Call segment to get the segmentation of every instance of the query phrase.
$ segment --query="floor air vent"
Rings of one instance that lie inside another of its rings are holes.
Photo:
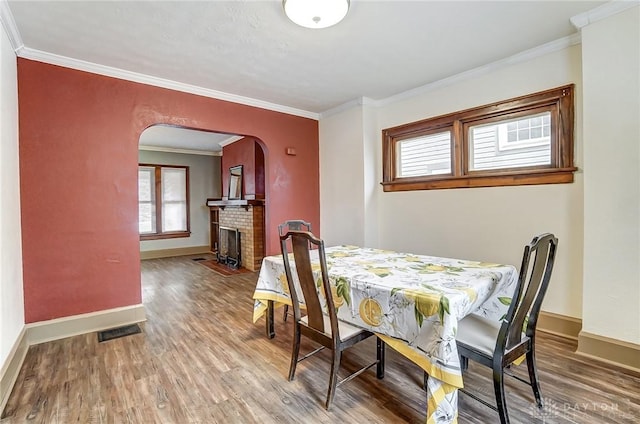
[[[141,329],[138,324],[131,325],[110,329],[98,332],[98,341],[101,342],[107,341],[118,338],[134,334],[141,333]]]

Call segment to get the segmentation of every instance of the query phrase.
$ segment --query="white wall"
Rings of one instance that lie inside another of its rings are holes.
[[[382,181],[381,144],[381,129],[572,83],[576,83],[576,107],[575,162],[578,167],[582,166],[581,51],[577,45],[428,92],[380,107],[371,121],[375,124],[375,148],[370,148],[366,142],[369,129],[358,129],[360,111],[349,110],[320,120],[321,178],[321,210],[323,234],[331,234],[330,242],[337,241],[333,236],[332,227],[343,228],[349,226],[350,240],[346,235],[339,241],[361,244],[361,234],[368,234],[367,241],[378,239],[377,247],[440,256],[510,263],[519,266],[524,245],[536,234],[547,231],[555,233],[560,241],[556,266],[549,291],[543,306],[544,310],[574,317],[582,316],[583,171],[576,172],[574,184],[416,191],[383,193],[379,183],[376,189],[378,223],[361,219],[362,183],[355,181],[363,168],[369,172],[373,166],[377,182]],[[362,151],[363,139],[368,151],[377,151],[375,162]],[[324,194],[328,186],[336,187],[340,194]],[[353,209],[343,205],[353,204]]]
[[[584,276],[584,308],[583,331],[634,343],[640,343],[640,28],[640,6],[625,11],[582,28],[584,97],[584,160],[585,176],[584,185],[585,217]]]
[[[357,107],[319,121],[320,157],[320,199],[321,211],[320,215],[322,232],[321,236],[327,245],[349,244],[364,245],[365,231],[364,227],[365,217],[364,173],[365,165],[363,161],[364,154],[363,137],[363,112],[361,107]]]
[[[364,170],[364,206],[365,210],[364,217],[364,243],[361,245],[370,246],[375,246],[379,245],[379,236],[378,201],[380,181],[376,167],[368,166],[363,166]],[[364,163],[381,163],[381,136],[378,130],[377,119],[377,108],[370,106],[364,106],[363,109],[363,153]]]
[[[0,31],[0,186],[0,369],[4,366],[13,347],[24,325],[24,312],[21,235],[18,146],[18,109],[16,56],[3,27]]]
[[[140,242],[140,251],[149,251],[187,247],[208,246],[210,242],[209,209],[206,205],[206,198],[221,197],[221,175],[220,171],[221,157],[175,153],[148,151],[140,150],[139,155],[139,163],[189,166],[190,204],[190,224],[191,236],[187,238],[181,238],[145,241]]]

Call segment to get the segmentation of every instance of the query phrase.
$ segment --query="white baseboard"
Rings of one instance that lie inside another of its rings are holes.
[[[3,412],[26,356],[29,346],[74,336],[123,326],[146,321],[146,316],[143,304],[129,306],[94,312],[27,324],[23,328],[0,372],[0,417]]]
[[[94,312],[27,324],[27,337],[29,345],[33,345],[91,332],[113,328],[145,321],[146,319],[144,307],[142,304],[128,306]]]
[[[188,247],[166,249],[145,251],[140,251],[140,260],[155,259],[173,257],[189,255],[198,255],[212,252],[210,246],[192,246]]]
[[[582,328],[582,321],[581,319],[553,313],[549,312],[541,311],[538,318],[537,330],[577,341],[578,339],[578,335]]]
[[[640,344],[632,343],[590,333],[585,331],[581,331],[578,337],[578,343],[577,354],[595,359],[633,371],[637,373],[640,372]]]
[[[26,326],[23,327],[11,350],[7,359],[0,371],[0,416],[1,416],[18,376],[28,350],[29,345],[27,344],[26,331]]]

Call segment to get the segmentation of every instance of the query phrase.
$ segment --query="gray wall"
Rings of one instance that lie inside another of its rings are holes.
[[[139,163],[189,166],[190,226],[191,236],[187,238],[166,239],[162,240],[140,241],[140,251],[148,251],[199,246],[205,246],[209,244],[209,210],[206,204],[206,198],[221,197],[221,157],[215,156],[197,155],[178,153],[172,153],[140,150],[139,155]]]

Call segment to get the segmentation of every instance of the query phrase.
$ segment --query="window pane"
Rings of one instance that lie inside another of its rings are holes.
[[[139,195],[139,233],[156,233],[155,197],[155,171],[153,167],[139,167],[138,179]]]
[[[405,177],[424,176],[451,173],[451,133],[448,131],[440,133],[427,135],[399,141],[397,145],[397,173],[396,177]]]
[[[139,167],[138,179],[139,193],[139,201],[143,201],[147,202],[152,201],[155,188],[154,168],[146,167]]]
[[[163,232],[180,231],[187,231],[186,220],[186,202],[172,202],[170,203],[163,203],[162,218]]]
[[[144,203],[140,202],[139,205],[139,233],[155,233],[155,207],[150,203]]]
[[[162,182],[162,232],[181,231],[187,231],[186,183],[186,169],[182,168],[161,168]]]
[[[162,168],[161,171],[163,202],[172,201],[186,201],[186,169],[178,168]]]
[[[551,165],[550,113],[546,112],[514,120],[507,120],[469,127],[469,170],[475,170],[502,169],[535,166]],[[518,131],[512,131],[515,123],[517,125]]]

